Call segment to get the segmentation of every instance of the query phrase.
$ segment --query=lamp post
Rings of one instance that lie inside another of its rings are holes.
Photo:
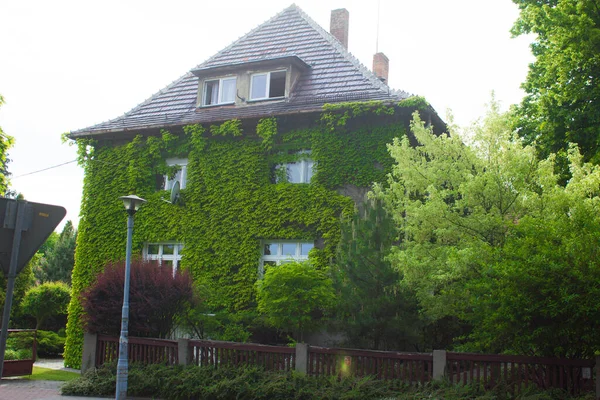
[[[125,400],[127,392],[128,366],[128,330],[129,308],[130,274],[130,269],[132,246],[133,221],[134,215],[139,208],[146,200],[134,195],[119,197],[123,202],[128,215],[127,230],[127,242],[125,268],[124,293],[122,311],[121,330],[119,342],[119,355],[117,367],[117,375],[115,399],[120,400]]]

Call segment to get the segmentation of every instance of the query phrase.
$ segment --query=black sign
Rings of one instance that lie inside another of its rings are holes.
[[[0,266],[5,275],[8,275],[10,265],[12,246],[16,227],[18,206],[20,202],[25,207],[22,224],[21,240],[18,255],[16,272],[19,273],[34,255],[66,215],[66,211],[63,207],[59,206],[0,198]]]

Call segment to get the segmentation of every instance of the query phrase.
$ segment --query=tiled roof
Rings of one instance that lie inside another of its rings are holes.
[[[277,102],[266,101],[242,107],[228,106],[197,108],[198,77],[189,72],[124,115],[112,120],[72,132],[74,138],[105,133],[209,122],[238,118],[259,117],[297,112],[318,111],[324,103],[363,100],[399,100],[410,96],[405,92],[391,90],[344,48],[339,41],[317,24],[296,5],[292,5],[193,69],[201,69],[289,56],[296,56],[310,66],[300,77],[289,99]]]

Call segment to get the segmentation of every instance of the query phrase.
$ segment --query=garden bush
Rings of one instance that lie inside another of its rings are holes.
[[[442,382],[436,382],[420,386],[410,386],[399,381],[383,381],[375,380],[370,377],[311,377],[294,371],[285,373],[265,371],[259,367],[251,366],[238,368],[226,367],[216,369],[212,367],[151,365],[144,366],[134,364],[129,368],[128,389],[128,396],[140,396],[173,400],[235,399],[244,400],[266,399],[273,400],[290,400],[294,399],[311,400],[343,399],[347,400],[382,399],[390,400],[413,399],[511,399],[549,400],[570,399],[593,399],[593,393],[582,397],[572,397],[560,390],[542,391],[532,388],[525,388],[521,395],[515,396],[511,394],[507,387],[500,385],[488,392],[477,386],[452,385]],[[114,364],[94,370],[89,370],[79,378],[65,384],[61,389],[63,395],[109,396],[114,395],[116,382],[116,368]]]
[[[185,311],[187,307],[194,299],[194,293],[192,281],[187,271],[178,271],[174,275],[172,269],[154,262],[144,261],[134,261],[131,265],[130,296],[129,309],[129,336],[166,338],[171,332],[175,316]],[[81,299],[85,314],[84,322],[87,330],[92,333],[98,333],[119,336],[123,301],[124,271],[124,262],[107,265],[103,273],[99,275],[95,284],[81,294]]]

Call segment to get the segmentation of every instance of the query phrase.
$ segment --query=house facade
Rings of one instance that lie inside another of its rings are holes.
[[[170,266],[187,269],[209,294],[207,302],[212,310],[242,313],[255,308],[255,283],[267,269],[291,260],[309,260],[319,268],[328,269],[340,238],[340,217],[353,213],[373,182],[383,181],[392,164],[385,145],[406,134],[412,112],[420,110],[423,118],[437,126],[443,126],[434,110],[420,98],[387,87],[388,60],[381,52],[374,56],[374,73],[363,66],[348,51],[348,11],[332,11],[331,34],[320,27],[294,4],[192,70],[120,118],[70,133],[78,146],[85,175],[75,266],[73,272],[73,295],[69,310],[65,363],[74,366],[80,365],[83,336],[79,293],[93,283],[108,261],[124,259],[126,238],[125,217],[119,196],[134,194],[148,200],[136,215],[133,242],[134,254]],[[173,204],[166,201],[175,184],[181,188],[179,200]]]

